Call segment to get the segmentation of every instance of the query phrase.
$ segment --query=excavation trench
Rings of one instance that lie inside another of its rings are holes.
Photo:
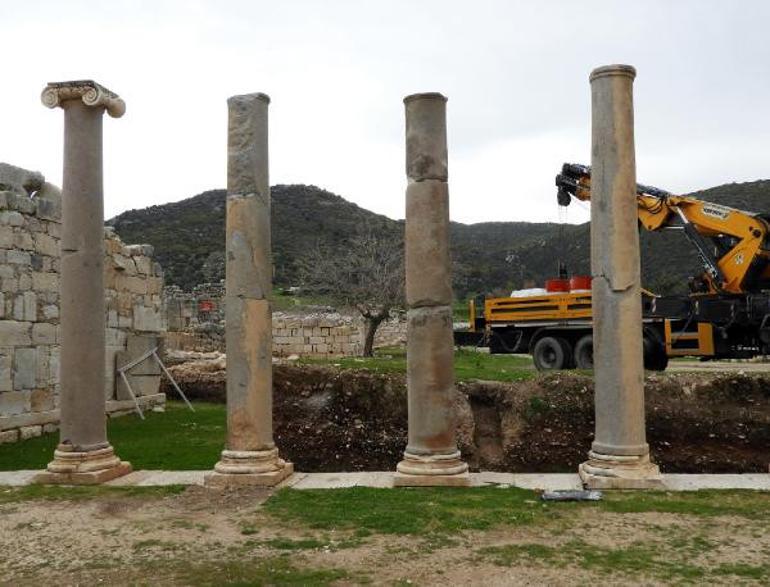
[[[274,369],[274,437],[282,452],[301,471],[339,471],[394,470],[406,443],[407,423],[406,385],[403,375],[300,365],[276,365]],[[458,443],[472,469],[524,472],[574,472],[589,450],[593,435],[593,381],[587,376],[559,373],[520,383],[462,382],[457,385]],[[669,374],[648,376],[646,383],[646,411],[648,438],[654,458],[665,472],[706,473],[767,472],[770,459],[770,375]],[[225,391],[224,361],[193,361],[171,367],[174,375],[191,398],[224,403]]]

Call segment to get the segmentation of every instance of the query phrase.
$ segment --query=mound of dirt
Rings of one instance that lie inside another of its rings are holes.
[[[407,439],[406,381],[403,375],[305,365],[278,364],[274,366],[274,424],[276,441],[284,454],[301,471],[331,471],[392,470],[400,459]],[[586,457],[594,435],[593,382],[590,377],[559,372],[520,383],[462,382],[457,384],[458,444],[473,469],[525,472],[573,472]],[[653,458],[667,472],[706,473],[766,472],[770,456],[770,377],[758,375],[704,373],[652,375],[646,381],[647,432]],[[225,362],[218,357],[175,365],[170,369],[191,398],[217,402],[225,402]]]

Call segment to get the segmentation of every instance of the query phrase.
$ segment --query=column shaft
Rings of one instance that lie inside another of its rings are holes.
[[[591,261],[592,275],[596,434],[588,460],[579,469],[585,482],[591,487],[643,487],[655,485],[659,479],[658,468],[650,463],[645,431],[640,264],[637,209],[632,86],[636,71],[631,66],[606,66],[593,71],[591,77],[592,103]]]
[[[405,249],[407,317],[408,322],[407,351],[407,378],[409,414],[408,441],[403,460],[398,465],[394,483],[399,486],[420,485],[469,485],[467,464],[462,461],[456,444],[454,402],[455,398],[453,362],[454,344],[453,340],[451,270],[449,250],[449,200],[447,180],[446,98],[439,94],[418,94],[406,98],[406,167],[407,171]]]
[[[103,191],[102,122],[105,110],[113,117],[121,117],[125,111],[125,103],[114,93],[90,80],[48,84],[42,95],[43,104],[51,108],[62,107],[65,113],[64,136],[60,294],[60,330],[61,346],[60,369],[60,442],[46,471],[35,477],[39,483],[91,484],[105,482],[130,472],[131,466],[117,457],[107,439],[106,427],[105,364],[105,339]]]
[[[105,369],[105,324],[103,266],[104,250],[102,152],[102,131],[103,109],[86,106],[81,100],[71,100],[63,103],[65,115],[64,132],[64,168],[62,198],[61,278],[60,287],[61,344],[60,379],[61,443],[70,443],[75,451],[86,451],[107,446],[105,415],[106,400],[104,391]]]
[[[228,101],[229,116],[228,135],[228,183],[226,233],[226,300],[227,402],[227,446],[213,473],[207,476],[206,483],[212,485],[274,485],[292,473],[293,467],[279,458],[273,439],[272,418],[272,329],[269,296],[272,289],[272,282],[269,169],[268,164],[268,97],[262,93],[231,97]]]

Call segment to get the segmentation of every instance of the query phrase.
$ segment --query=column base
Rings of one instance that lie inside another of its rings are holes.
[[[658,466],[651,462],[648,454],[636,456],[618,455],[607,455],[590,451],[588,460],[579,466],[579,474],[584,486],[589,489],[664,489],[663,479]]]
[[[60,444],[54,452],[54,460],[49,463],[46,470],[36,475],[33,479],[33,483],[42,484],[92,485],[104,483],[132,472],[132,467],[129,462],[121,461],[114,453],[113,447],[109,445],[105,447],[90,451],[73,451],[71,445]]]
[[[461,453],[457,450],[454,454],[418,455],[407,452],[404,453],[404,459],[397,466],[397,472],[393,475],[393,487],[430,487],[434,486],[467,487],[471,485],[467,463],[461,460]]]
[[[205,475],[204,480],[204,486],[215,488],[252,486],[257,487],[273,487],[294,473],[293,463],[286,462],[278,457],[278,452],[276,448],[263,451],[237,451],[223,450],[221,460],[214,466],[214,471]]]

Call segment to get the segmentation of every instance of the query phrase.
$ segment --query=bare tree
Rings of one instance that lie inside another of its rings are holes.
[[[316,292],[330,295],[341,302],[356,309],[363,317],[366,327],[363,356],[372,356],[375,335],[380,324],[390,316],[391,310],[403,304],[404,281],[403,242],[400,238],[377,235],[371,231],[351,237],[344,249],[340,248],[333,250],[320,246],[309,254],[305,262],[303,287]]]

